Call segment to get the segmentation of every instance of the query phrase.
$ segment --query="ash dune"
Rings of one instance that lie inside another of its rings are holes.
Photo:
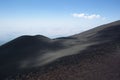
[[[116,21],[111,23],[96,27],[96,28],[86,31],[82,33],[73,35],[68,37],[63,37],[54,39],[50,39],[44,36],[40,35],[32,36],[27,36],[29,35],[19,37],[1,46],[0,47],[0,79],[3,80],[7,79],[8,80],[59,80],[120,80],[120,68],[119,70],[120,64],[120,21]]]

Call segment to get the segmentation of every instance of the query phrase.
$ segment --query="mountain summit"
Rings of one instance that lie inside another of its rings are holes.
[[[120,68],[119,70],[120,64],[120,20],[115,22],[114,22],[100,26],[97,27],[79,34],[71,35],[73,36],[63,37],[54,39],[50,39],[42,35],[30,36],[27,35],[19,37],[1,46],[0,47],[0,80],[120,80]]]

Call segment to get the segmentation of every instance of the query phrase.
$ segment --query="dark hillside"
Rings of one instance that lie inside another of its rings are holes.
[[[3,80],[7,79],[8,80],[120,80],[120,68],[119,70],[120,64],[120,21],[116,21],[111,23],[100,26],[82,33],[67,37],[63,37],[54,39],[50,39],[41,35],[31,36],[23,36],[16,39],[8,43],[7,43],[0,47],[0,79]]]

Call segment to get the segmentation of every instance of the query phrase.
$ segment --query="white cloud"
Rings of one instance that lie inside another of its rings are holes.
[[[87,19],[96,19],[101,18],[101,16],[97,14],[91,14],[91,15],[83,13],[76,13],[72,14],[73,16],[74,17]]]

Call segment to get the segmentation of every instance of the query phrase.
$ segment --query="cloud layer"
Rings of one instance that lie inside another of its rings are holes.
[[[101,16],[97,14],[93,14],[89,15],[84,13],[76,13],[72,14],[73,16],[74,17],[86,19],[96,19],[101,18]]]

